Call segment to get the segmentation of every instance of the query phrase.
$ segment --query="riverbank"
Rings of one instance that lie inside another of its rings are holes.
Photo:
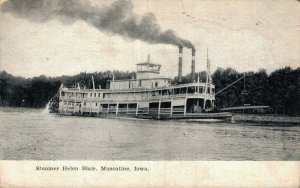
[[[299,126],[300,124],[300,116],[288,116],[272,114],[233,114],[233,120],[236,122],[247,123],[251,123],[260,125],[281,126]]]

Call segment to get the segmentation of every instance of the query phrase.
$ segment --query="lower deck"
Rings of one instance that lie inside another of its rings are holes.
[[[59,105],[59,113],[66,115],[93,116],[102,116],[106,117],[113,116],[122,116],[142,118],[151,119],[181,119],[188,118],[192,119],[197,118],[208,118],[212,116],[207,114],[217,114],[215,113],[204,113],[209,109],[213,109],[214,101],[212,100],[205,100],[201,98],[172,98],[168,100],[153,100],[148,102],[144,101],[88,101],[64,100],[60,100]],[[227,117],[230,113],[222,113],[222,115],[214,116],[217,118],[223,118]]]

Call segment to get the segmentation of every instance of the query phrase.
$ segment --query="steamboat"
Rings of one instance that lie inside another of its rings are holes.
[[[58,93],[58,107],[57,112],[62,115],[86,116],[109,117],[131,117],[147,119],[201,119],[226,119],[232,116],[230,112],[214,112],[215,88],[211,81],[208,60],[208,65],[206,81],[200,83],[198,75],[198,80],[191,83],[187,83],[183,84],[181,81],[182,77],[182,62],[183,48],[179,47],[178,78],[179,82],[175,84],[171,84],[171,79],[160,75],[161,64],[152,63],[149,54],[147,61],[142,63],[137,64],[136,78],[121,80],[112,79],[107,82],[108,88],[103,89],[99,88],[95,88],[94,79],[92,76],[93,89],[89,89],[81,88],[78,83],[77,87],[71,88],[66,87],[62,84]],[[195,50],[192,48],[192,59],[191,72],[192,78],[195,74]]]

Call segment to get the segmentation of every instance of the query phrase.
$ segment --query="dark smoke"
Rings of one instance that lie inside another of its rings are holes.
[[[194,49],[193,44],[189,41],[178,37],[174,31],[170,30],[162,31],[157,21],[155,16],[151,13],[144,14],[143,16],[138,16],[133,13],[133,3],[129,0],[118,0],[114,2],[109,6],[97,7],[99,6],[93,6],[88,0],[8,0],[2,4],[1,9],[4,12],[8,12],[17,17],[24,18],[34,22],[44,22],[55,19],[59,20],[64,23],[72,23],[78,20],[84,21],[102,31],[120,35],[127,38],[134,39],[138,39],[153,44],[158,43],[175,45]]]

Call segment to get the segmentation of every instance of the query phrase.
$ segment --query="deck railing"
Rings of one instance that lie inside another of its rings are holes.
[[[161,99],[169,99],[179,97],[196,97],[205,98],[203,97],[214,99],[214,96],[210,94],[198,93],[185,93],[183,94],[179,94],[161,95],[153,96],[149,95],[145,96],[132,96],[116,97],[101,98],[99,97],[87,97],[85,98],[73,96],[69,97],[70,96],[60,96],[60,99],[62,100],[79,101],[77,102],[88,101],[105,101],[110,102],[108,101],[116,102],[117,100],[122,101],[138,101],[142,100]]]

